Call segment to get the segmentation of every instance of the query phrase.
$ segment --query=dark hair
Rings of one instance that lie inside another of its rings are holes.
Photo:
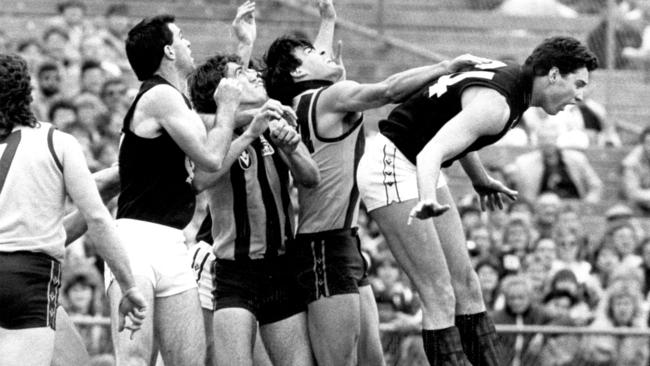
[[[553,300],[560,298],[568,298],[570,301],[570,305],[573,306],[578,302],[578,300],[575,295],[568,291],[564,290],[552,290],[552,291],[545,295],[545,296],[542,302],[546,304]]]
[[[646,137],[646,136],[650,135],[650,127],[645,127],[641,132],[639,136],[639,143],[643,144]]]
[[[56,101],[49,107],[48,114],[49,121],[53,123],[55,113],[60,109],[66,109],[73,110],[76,114],[78,110],[76,106],[75,106],[73,102],[67,99],[60,99]]]
[[[128,16],[129,14],[129,8],[127,4],[123,3],[118,3],[120,4],[113,4],[108,7],[105,13],[105,17],[109,17],[113,15],[124,16]]]
[[[139,81],[142,81],[153,76],[160,66],[162,60],[164,55],[164,46],[173,44],[173,34],[167,25],[176,21],[173,15],[164,14],[153,17],[144,19],[134,26],[128,33],[126,41],[126,51],[128,60]]]
[[[200,113],[216,113],[217,107],[213,95],[222,78],[226,76],[227,68],[227,64],[231,62],[240,64],[241,60],[239,56],[232,54],[216,54],[205,61],[203,64],[196,68],[190,76],[188,82],[189,94],[193,105],[196,111]]]
[[[125,81],[125,80],[119,77],[113,77],[106,79],[102,85],[100,93],[100,95],[103,99],[109,87],[116,84],[123,84],[126,89],[127,85]]]
[[[57,10],[59,13],[63,13],[66,9],[71,7],[78,8],[82,9],[82,11],[86,12],[86,6],[82,1],[76,0],[66,0],[68,1],[60,2],[57,6]]]
[[[53,62],[49,61],[45,61],[38,66],[36,76],[37,74],[37,78],[41,77],[43,73],[50,71],[59,71],[57,64]]]
[[[102,69],[101,65],[98,61],[91,59],[87,59],[82,62],[80,70],[80,74],[83,76],[86,72],[87,71],[91,69]]]
[[[22,40],[18,42],[16,48],[17,52],[22,52],[27,48],[32,45],[33,45],[37,46],[42,52],[42,45],[38,39],[31,37]]]
[[[276,99],[286,105],[291,105],[293,96],[291,93],[294,83],[291,73],[303,63],[294,55],[294,50],[298,48],[313,48],[312,43],[307,40],[290,36],[284,36],[275,40],[269,48],[264,57],[265,69],[263,73],[263,77],[267,92],[270,98]]]
[[[34,127],[37,125],[37,121],[30,107],[32,100],[32,94],[31,80],[27,66],[27,64],[23,58],[14,54],[0,54],[0,138],[3,138],[10,134],[15,125],[22,125]]]
[[[535,76],[541,76],[547,74],[552,67],[557,67],[562,75],[573,72],[582,67],[586,67],[588,71],[592,71],[598,67],[598,61],[595,55],[577,40],[571,37],[558,36],[545,39],[541,44],[537,46],[525,62],[525,66],[530,67]]]
[[[51,26],[43,31],[42,39],[44,42],[53,34],[58,34],[65,38],[67,40],[69,40],[69,36],[68,32],[64,29],[60,27],[56,26]]]

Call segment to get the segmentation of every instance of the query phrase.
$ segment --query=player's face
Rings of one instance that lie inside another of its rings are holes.
[[[562,110],[568,105],[572,105],[583,99],[584,94],[584,90],[589,81],[589,74],[586,68],[582,67],[574,72],[561,75],[555,67],[549,73],[549,84],[546,90],[546,97],[541,107],[547,114],[554,115]]]
[[[245,69],[240,65],[230,61],[227,65],[226,74],[228,77],[237,79],[242,87],[241,104],[242,106],[251,107],[261,106],[268,98],[263,82],[258,72],[252,69]]]
[[[299,48],[294,50],[294,56],[301,61],[301,66],[298,68],[307,73],[307,79],[319,79],[336,81],[342,76],[343,68],[335,62],[324,52],[320,52],[313,48],[309,47]]]
[[[181,29],[173,23],[169,23],[168,26],[173,34],[173,42],[171,46],[174,51],[176,58],[175,62],[179,70],[185,71],[188,74],[195,69],[194,60],[191,55],[190,41],[184,38]]]

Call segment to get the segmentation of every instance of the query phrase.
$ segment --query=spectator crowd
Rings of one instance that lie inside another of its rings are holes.
[[[645,129],[620,165],[621,196],[626,201],[614,204],[614,198],[603,196],[603,181],[581,149],[596,145],[603,149],[625,147],[600,105],[588,99],[583,103],[552,118],[532,109],[525,117],[525,128],[514,132],[507,142],[535,147],[528,152],[513,158],[509,165],[494,168],[493,173],[513,185],[520,192],[520,199],[503,211],[483,213],[471,197],[459,198],[459,208],[467,239],[467,245],[480,280],[485,301],[497,324],[550,324],[571,326],[648,328],[650,307],[650,236],[642,224],[650,213],[650,128]],[[19,54],[28,61],[34,84],[33,104],[37,117],[76,137],[82,143],[89,167],[94,171],[116,163],[123,118],[134,94],[136,84],[125,55],[124,42],[131,20],[127,4],[111,4],[100,19],[89,19],[83,2],[72,0],[58,4],[59,15],[49,21],[41,34],[8,42],[0,33],[0,47]],[[419,336],[403,337],[401,331],[419,330],[420,314],[418,298],[392,256],[375,223],[365,214],[360,219],[363,250],[370,265],[371,280],[383,329],[382,340],[388,364],[411,365],[426,364]],[[507,334],[502,337],[506,348],[503,365],[601,365],[650,365],[650,338],[642,337]],[[103,287],[103,267],[83,238],[68,248],[64,282],[61,293],[63,305],[71,316],[103,317],[108,313]],[[111,349],[108,330],[101,327],[82,327],[81,331],[90,354],[110,353]],[[584,220],[584,205],[599,205],[606,208],[600,215],[605,225],[595,232]],[[620,54],[631,59],[646,51],[646,30],[636,50],[623,47]]]

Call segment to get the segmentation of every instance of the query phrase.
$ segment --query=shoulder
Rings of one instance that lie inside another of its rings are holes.
[[[153,87],[145,93],[142,96],[137,106],[142,110],[154,113],[163,111],[164,113],[168,113],[168,111],[176,109],[179,105],[186,106],[182,94],[172,86],[164,84],[160,84]]]

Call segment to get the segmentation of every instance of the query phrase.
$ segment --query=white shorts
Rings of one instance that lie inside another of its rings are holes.
[[[390,140],[380,133],[372,137],[367,140],[365,152],[360,161],[357,171],[357,182],[360,195],[368,212],[392,204],[419,198],[416,173],[416,166],[403,155]],[[445,177],[441,170],[436,188],[444,187],[446,183]]]
[[[154,289],[154,297],[168,297],[197,287],[190,265],[190,261],[184,235],[182,231],[170,227],[144,221],[128,219],[118,219],[116,222],[117,230],[130,262],[133,275],[145,277],[150,281]],[[105,282],[106,290],[115,278],[106,265]]]
[[[194,274],[194,278],[198,286],[199,297],[202,309],[214,311],[213,283],[212,266],[215,259],[212,246],[203,241],[197,242],[197,244],[190,248],[190,256],[192,260],[192,267]]]

